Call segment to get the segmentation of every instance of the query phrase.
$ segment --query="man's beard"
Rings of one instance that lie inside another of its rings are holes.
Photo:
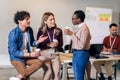
[[[112,33],[112,36],[115,37],[117,36],[117,33]]]

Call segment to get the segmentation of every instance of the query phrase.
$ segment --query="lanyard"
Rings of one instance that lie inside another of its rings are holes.
[[[111,37],[109,38],[110,40],[110,48],[113,49],[113,46],[117,37],[114,38],[113,42],[111,42]]]
[[[53,33],[53,38],[51,38],[50,34],[47,30],[48,37],[51,43],[54,39],[54,35],[55,31]]]

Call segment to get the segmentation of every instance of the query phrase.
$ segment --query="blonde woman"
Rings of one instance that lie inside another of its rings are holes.
[[[59,80],[60,63],[59,59],[59,55],[57,55],[53,54],[57,52],[55,51],[59,51],[62,47],[63,43],[63,36],[62,31],[61,29],[57,27],[55,20],[55,18],[54,14],[50,12],[45,12],[47,13],[44,13],[42,18],[41,25],[40,27],[37,35],[37,39],[39,39],[40,36],[48,36],[48,38],[38,45],[38,49],[39,47],[42,51],[43,50],[49,49],[49,53],[50,53],[52,57],[53,55],[57,56],[51,59],[48,59],[48,60],[44,62],[43,68],[45,72],[44,76],[44,80],[50,80],[50,77],[53,69],[54,75],[54,80]]]

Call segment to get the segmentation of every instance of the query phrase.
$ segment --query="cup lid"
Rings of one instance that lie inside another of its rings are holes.
[[[40,51],[42,50],[37,48],[35,51]]]

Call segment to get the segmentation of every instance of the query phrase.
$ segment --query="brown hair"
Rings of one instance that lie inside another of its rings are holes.
[[[49,17],[49,16],[53,15],[51,16],[54,16],[54,14],[50,12],[45,12],[42,17],[40,29],[39,27],[39,31],[42,31],[44,35],[46,33],[47,29],[47,25],[45,24],[45,20],[46,22]],[[55,26],[55,34],[58,35],[59,35],[60,31],[60,29],[58,28],[56,24],[55,24],[54,28]]]

